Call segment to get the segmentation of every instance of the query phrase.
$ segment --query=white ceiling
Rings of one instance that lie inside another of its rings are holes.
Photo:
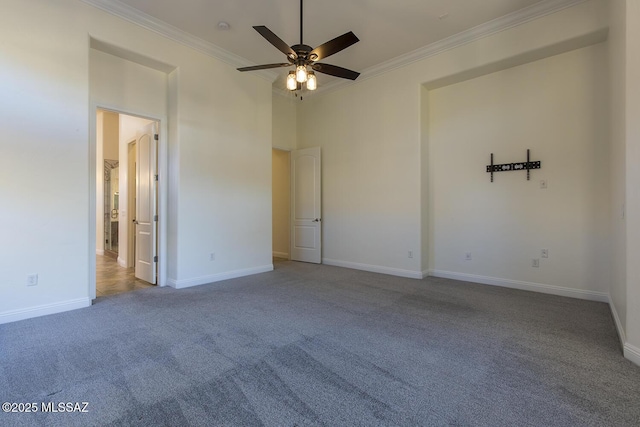
[[[519,14],[523,16],[535,9],[552,11],[576,2],[575,0],[307,0],[304,4],[304,43],[314,47],[352,30],[361,41],[346,49],[321,61],[362,72],[448,38],[507,15]],[[121,12],[129,7],[136,9],[138,21],[145,14],[231,53],[243,59],[244,65],[253,65],[286,62],[284,55],[259,35],[251,26],[264,25],[290,45],[300,43],[299,12],[300,0],[84,0],[105,9],[118,8]],[[219,21],[226,22],[231,26],[226,32],[218,28]],[[324,76],[322,81],[342,80]],[[278,74],[287,75],[285,67]]]

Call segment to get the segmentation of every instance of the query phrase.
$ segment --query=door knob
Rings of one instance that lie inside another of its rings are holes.
[[[321,222],[321,219],[317,218],[316,218],[311,222]]]

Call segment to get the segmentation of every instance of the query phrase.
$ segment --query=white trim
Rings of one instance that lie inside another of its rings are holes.
[[[421,277],[422,279],[426,278],[430,276],[430,270],[426,269],[428,270],[423,270],[422,273],[422,277]]]
[[[391,59],[363,70],[358,81],[362,81],[441,53],[528,22],[557,12],[564,9],[575,6],[589,0],[544,0],[530,6],[500,17],[400,56]],[[169,39],[220,60],[237,68],[242,66],[253,65],[250,61],[195,36],[117,0],[80,0],[85,3],[161,35]],[[339,80],[322,85],[318,90],[323,92],[336,89],[354,82]],[[278,76],[276,72],[265,70],[254,73],[272,81]],[[276,94],[279,89],[273,89]]]
[[[609,299],[608,294],[603,292],[583,290],[546,284],[521,281],[499,278],[437,270],[430,270],[429,274],[435,277],[444,278],[477,283],[536,292],[554,295],[608,303]]]
[[[618,334],[622,346],[624,347],[626,340],[626,335],[622,323],[620,319],[617,311],[612,299],[610,295],[608,295],[610,308],[614,321]]]
[[[275,250],[272,254],[272,256],[278,258],[282,258],[289,259],[289,255],[288,253],[280,252],[275,252]]]
[[[411,64],[456,48],[461,46],[512,28],[588,1],[589,0],[545,0],[522,9],[492,20],[415,50],[363,70],[357,82],[361,82]],[[341,80],[335,80],[319,87],[316,93],[322,93],[332,91],[350,84],[355,84],[356,82]]]
[[[289,147],[280,147],[276,145],[273,145],[272,148],[273,149],[290,153],[295,150]]]
[[[388,267],[373,265],[357,263],[345,261],[323,258],[322,263],[326,265],[348,268],[371,272],[415,279],[423,279],[422,272],[417,271],[400,269]]]
[[[118,0],[80,0],[85,3],[106,12],[167,38],[175,42],[183,45],[217,59],[236,68],[245,66],[256,65],[246,59],[224,49],[214,44],[197,37]],[[278,76],[274,71],[264,70],[252,73],[253,74],[272,81]]]
[[[85,308],[91,306],[91,299],[87,297],[77,299],[27,308],[0,313],[0,324],[8,323],[27,319],[37,317],[64,312],[81,308]]]
[[[127,265],[126,260],[125,260],[119,256],[118,255],[117,261],[118,265],[124,268],[127,268]]]
[[[640,348],[638,348],[630,344],[626,343],[624,346],[624,357],[632,362],[637,365],[640,366]]]
[[[246,269],[232,271],[190,279],[184,279],[180,280],[172,279],[168,279],[167,282],[168,286],[179,289],[206,284],[231,279],[257,274],[273,271],[273,264],[270,264],[262,266]]]
[[[366,69],[364,73],[366,78],[374,77],[393,70],[441,53],[523,24],[530,21],[555,13],[563,9],[582,3],[588,0],[546,0],[495,19],[423,47],[398,57]]]
[[[100,256],[104,256],[104,250],[102,249],[96,249],[96,255]]]

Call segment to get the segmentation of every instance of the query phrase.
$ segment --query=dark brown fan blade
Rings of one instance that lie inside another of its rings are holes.
[[[276,64],[269,64],[253,66],[239,68],[236,70],[241,71],[252,71],[266,69],[276,68],[290,66],[294,64],[288,63],[278,63]]]
[[[281,39],[274,33],[265,26],[254,26],[253,28],[274,46],[294,61],[297,57],[297,55],[293,49],[289,46]]]
[[[358,42],[359,40],[352,31],[344,34],[317,47],[309,53],[308,58],[313,61],[317,61],[327,57],[336,53]]]
[[[312,65],[313,70],[329,75],[352,80],[356,80],[360,74],[360,73],[344,68],[335,65],[319,63],[316,63]]]

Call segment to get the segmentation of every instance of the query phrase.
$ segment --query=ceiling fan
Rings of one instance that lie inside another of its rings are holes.
[[[343,50],[359,41],[354,33],[350,31],[315,48],[303,44],[303,0],[300,0],[300,44],[289,46],[274,33],[265,26],[254,26],[253,28],[270,43],[286,55],[288,62],[261,65],[238,68],[238,71],[251,71],[292,66],[296,67],[296,71],[290,71],[287,77],[287,90],[299,90],[304,82],[308,90],[314,90],[318,87],[314,71],[341,78],[352,80],[356,80],[360,73],[334,65],[316,62]]]

